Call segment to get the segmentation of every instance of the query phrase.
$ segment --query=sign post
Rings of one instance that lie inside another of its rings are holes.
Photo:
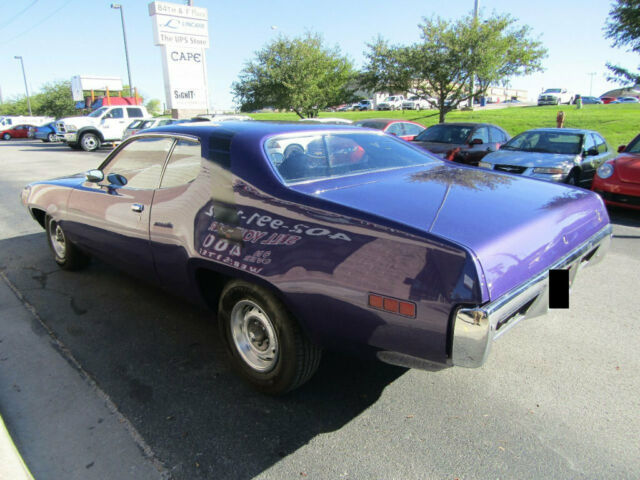
[[[154,44],[161,47],[165,92],[167,106],[171,109],[173,118],[187,118],[202,113],[207,113],[209,109],[208,98],[208,87],[205,49],[209,48],[208,19],[208,12],[206,8],[188,6],[159,1],[155,1],[149,4],[149,13],[153,22]]]

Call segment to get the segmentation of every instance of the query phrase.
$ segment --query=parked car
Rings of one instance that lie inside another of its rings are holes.
[[[411,141],[421,132],[426,128],[423,125],[410,121],[394,119],[378,118],[373,118],[371,119],[360,120],[353,123],[356,126],[381,130],[386,133],[397,136],[404,140]]]
[[[538,106],[545,105],[559,105],[562,103],[571,104],[574,100],[574,96],[567,89],[559,88],[549,88],[540,94],[538,98]]]
[[[350,120],[342,118],[324,117],[316,117],[314,118],[304,118],[299,120],[299,122],[307,123],[324,124],[337,124],[337,125],[341,124],[346,125],[354,123]]]
[[[419,96],[412,96],[402,102],[402,110],[421,110],[428,109],[432,106],[430,104],[427,100],[417,97]]]
[[[380,111],[385,110],[400,110],[405,99],[403,95],[392,95],[386,97],[383,101],[378,104],[376,108]]]
[[[499,151],[486,156],[480,164],[481,167],[558,182],[590,188],[596,169],[615,155],[600,134],[594,131],[563,128],[545,128],[529,130],[518,135],[502,146]]]
[[[589,96],[582,96],[582,103],[585,104],[604,104],[603,100],[597,97]]]
[[[639,103],[640,101],[637,97],[618,97],[617,99],[610,102],[609,101],[610,104],[629,103]]]
[[[55,127],[55,121],[41,126],[33,127],[33,133],[32,138],[39,139],[46,143],[59,141],[57,139],[57,133]]]
[[[445,123],[431,126],[417,136],[412,143],[417,146],[433,153],[442,158],[470,165],[477,165],[482,158],[489,153],[497,150],[512,137],[500,127],[492,124],[478,123]]]
[[[439,366],[477,367],[483,364],[495,339],[523,318],[539,315],[548,309],[548,291],[569,290],[549,277],[549,269],[567,269],[571,281],[582,266],[598,262],[610,244],[611,228],[603,201],[593,192],[444,162],[408,143],[379,132],[351,127],[261,122],[229,122],[223,126],[196,124],[170,125],[130,137],[106,157],[99,168],[80,175],[29,184],[22,192],[22,202],[44,230],[55,261],[63,270],[81,269],[93,255],[217,311],[217,324],[235,370],[260,391],[272,394],[283,393],[304,383],[317,369],[323,347],[368,349],[386,362],[410,365],[420,359]]]
[[[361,100],[357,105],[354,110],[363,111],[374,110],[374,105],[372,100]]]
[[[592,190],[600,194],[608,205],[618,206],[635,209],[640,209],[640,135],[638,135],[626,146],[619,147],[620,154],[615,159],[609,160],[598,168],[592,184]]]
[[[601,99],[604,104],[608,104],[618,99],[615,97],[607,96],[603,96],[599,98]]]
[[[28,138],[29,130],[33,125],[15,125],[17,126],[10,127],[0,131],[0,136],[3,140],[7,141],[13,138]]]
[[[150,118],[144,119],[135,120],[129,124],[124,134],[123,138],[125,139],[143,130],[186,121],[187,120],[179,120],[168,118]]]

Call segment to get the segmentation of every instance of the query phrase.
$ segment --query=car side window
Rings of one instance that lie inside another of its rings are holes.
[[[174,141],[172,138],[160,137],[156,138],[143,138],[130,142],[118,152],[102,170],[108,182],[117,186],[136,189],[158,189],[160,182],[162,170],[168,154]]]
[[[475,140],[473,139],[478,139],[482,140],[482,143],[485,144],[489,143],[489,132],[487,127],[478,127],[474,132],[471,138],[471,141]]]
[[[141,118],[144,116],[141,109],[139,108],[132,107],[128,107],[127,109],[127,113],[129,118]]]
[[[507,136],[500,130],[496,128],[490,128],[491,142],[494,143],[504,144],[507,140]]]
[[[405,135],[403,125],[402,123],[393,123],[386,129],[386,133],[393,134],[399,136]]]
[[[596,143],[594,139],[592,134],[585,134],[583,150],[586,152],[595,147],[596,147]]]
[[[606,153],[608,150],[607,144],[603,138],[596,134],[592,135],[594,136],[595,141],[598,152],[600,154]]]
[[[197,142],[183,140],[179,140],[172,152],[162,177],[160,188],[170,188],[188,184],[194,180],[198,175],[200,171],[202,158],[201,153],[201,145]]]
[[[412,124],[408,123],[403,123],[405,132],[404,135],[412,135],[414,136],[419,134],[424,128],[417,125]]]
[[[105,115],[104,119],[111,118],[122,118],[124,117],[124,113],[122,108],[116,108],[114,109],[113,109]]]

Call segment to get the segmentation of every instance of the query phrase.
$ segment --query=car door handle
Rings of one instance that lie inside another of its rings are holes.
[[[173,227],[173,226],[171,222],[154,222],[154,226],[159,227],[167,228],[172,229]]]
[[[142,204],[135,203],[131,205],[131,210],[135,212],[142,212],[144,209],[144,205]]]

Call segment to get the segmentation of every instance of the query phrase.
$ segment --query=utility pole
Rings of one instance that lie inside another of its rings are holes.
[[[475,72],[472,72],[470,78],[470,95],[469,106],[473,111],[474,105],[474,94],[473,96],[475,85],[475,81],[476,79]],[[479,8],[479,0],[474,0],[474,15],[473,19],[475,28],[477,27]]]
[[[123,12],[123,8],[121,4],[112,3],[111,6],[112,9],[120,9],[122,27],[123,33],[125,52],[127,68],[129,85],[129,96],[133,96],[133,85],[131,77],[127,41],[125,26],[125,22]]]
[[[22,56],[14,56],[14,58],[20,60],[25,86],[29,116],[32,116],[32,112],[31,107],[29,94],[28,89],[26,76],[25,72],[23,59]]]
[[[590,88],[589,95],[592,96],[593,76],[594,77],[596,74],[596,72],[591,72],[586,75],[589,75],[591,77],[590,82]]]

